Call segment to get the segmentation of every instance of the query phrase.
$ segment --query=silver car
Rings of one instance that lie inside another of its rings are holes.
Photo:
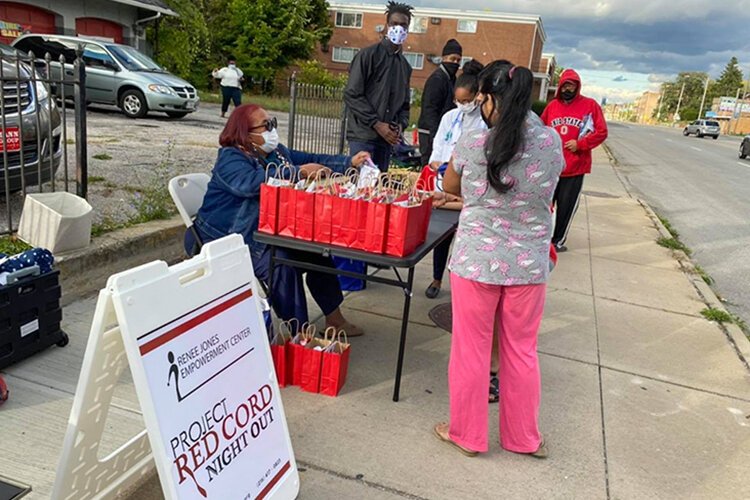
[[[0,89],[4,106],[0,109],[5,127],[3,131],[1,122],[0,136],[0,196],[5,196],[7,175],[7,192],[19,191],[25,186],[31,186],[50,181],[55,174],[60,164],[62,156],[62,130],[60,113],[54,99],[50,99],[49,93],[45,84],[39,81],[33,82],[31,76],[32,68],[19,60],[19,54],[9,46],[0,43],[0,58],[2,66],[2,85]]]
[[[76,37],[31,34],[20,37],[13,42],[14,47],[26,53],[32,52],[39,58],[49,53],[53,61],[58,61],[64,55],[66,62],[64,70],[68,76],[72,75],[77,46],[81,45],[83,49],[83,58],[86,64],[86,98],[88,102],[119,106],[125,115],[132,118],[142,118],[150,111],[163,112],[173,118],[181,118],[198,109],[199,99],[195,86],[169,73],[148,57],[130,46]],[[51,78],[59,78],[60,63],[54,62],[50,64]],[[71,96],[72,90],[65,94]]]
[[[710,136],[714,139],[718,139],[720,132],[720,126],[718,122],[714,120],[702,120],[697,120],[689,124],[683,131],[683,135],[686,136],[693,134],[701,138],[705,136]]]

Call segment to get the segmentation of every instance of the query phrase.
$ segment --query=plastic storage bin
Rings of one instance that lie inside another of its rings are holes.
[[[25,277],[14,283],[0,287],[0,370],[52,345],[65,346],[68,342],[68,336],[61,330],[62,310],[60,306],[61,288],[59,282],[59,270],[40,275]]]
[[[18,237],[35,247],[47,248],[54,254],[86,247],[91,242],[92,208],[86,200],[68,192],[54,192],[52,193],[34,193],[26,195],[19,225],[18,232]]]

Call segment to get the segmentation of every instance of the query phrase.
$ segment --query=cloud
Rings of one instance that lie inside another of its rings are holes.
[[[627,77],[626,79],[623,75],[620,75],[612,79],[612,81],[617,82],[623,82],[627,81]]]

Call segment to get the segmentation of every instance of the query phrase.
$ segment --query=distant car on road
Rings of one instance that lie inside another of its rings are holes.
[[[86,66],[86,97],[88,102],[115,105],[119,106],[125,115],[131,118],[143,118],[149,111],[164,112],[171,118],[181,118],[197,110],[200,100],[194,86],[170,73],[133,47],[90,39],[58,35],[33,35],[23,35],[12,42],[13,47],[26,53],[33,52],[38,59],[49,53],[53,61],[50,65],[51,79],[59,79],[61,70],[59,60],[61,54],[65,59],[64,70],[66,75],[72,75],[77,46],[83,46],[82,56]],[[65,94],[73,95],[71,90]]]
[[[739,157],[740,159],[744,159],[748,156],[750,155],[750,135],[746,135],[740,145],[739,150]]]
[[[720,132],[720,126],[718,122],[713,120],[696,120],[688,125],[683,131],[683,135],[686,136],[693,134],[700,138],[707,136],[712,136],[714,140],[719,138]]]

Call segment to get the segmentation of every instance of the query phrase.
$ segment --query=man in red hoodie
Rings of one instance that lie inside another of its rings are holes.
[[[556,221],[552,241],[559,253],[567,250],[564,244],[574,215],[577,209],[583,183],[584,175],[591,172],[591,150],[600,145],[607,138],[608,130],[601,108],[596,101],[580,94],[581,82],[579,75],[573,70],[567,69],[561,75],[555,98],[546,107],[541,117],[545,124],[556,129],[562,139],[566,164],[554,194],[554,201],[556,208]]]

